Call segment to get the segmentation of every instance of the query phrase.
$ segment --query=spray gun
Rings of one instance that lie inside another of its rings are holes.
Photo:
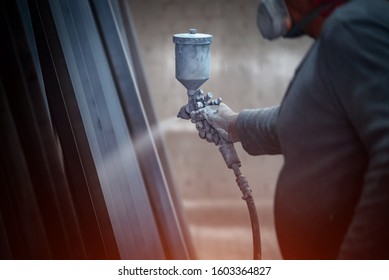
[[[199,87],[210,78],[210,45],[212,42],[212,35],[197,33],[197,29],[190,29],[189,33],[175,34],[172,41],[175,43],[176,79],[181,82],[187,90],[188,99],[188,103],[181,108],[177,116],[184,119],[190,119],[191,112],[212,105],[218,105],[222,102],[221,98],[213,98],[212,92],[206,94]],[[223,139],[214,128],[212,128],[205,119],[203,122],[196,122],[196,126],[205,137],[205,130],[211,133],[206,133],[207,137],[212,137],[207,141],[213,142],[217,145],[228,168],[233,170],[236,177],[236,181],[243,195],[241,198],[245,200],[249,210],[253,236],[253,259],[261,259],[261,248],[259,224],[257,213],[252,193],[246,178],[242,174],[240,170],[241,163],[233,144]]]

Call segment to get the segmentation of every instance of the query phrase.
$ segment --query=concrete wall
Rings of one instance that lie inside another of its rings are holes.
[[[190,28],[197,28],[199,32],[214,35],[211,50],[211,71],[210,80],[203,85],[203,89],[223,98],[223,101],[236,111],[244,109],[276,105],[280,102],[297,65],[313,41],[307,38],[269,42],[261,38],[256,26],[256,12],[258,0],[129,0],[138,37],[147,80],[157,115],[161,121],[159,129],[163,131],[164,139],[174,177],[189,225],[198,258],[203,259],[251,259],[251,235],[248,213],[231,171],[227,169],[216,147],[198,138],[195,128],[189,121],[179,120],[175,117],[180,107],[187,102],[186,92],[184,88],[175,78],[173,34],[186,32]],[[272,211],[274,190],[277,176],[282,164],[282,156],[270,156],[254,157],[248,156],[238,143],[237,149],[242,161],[243,169],[253,191],[261,221],[261,228],[263,248],[263,259],[280,259],[274,228]]]

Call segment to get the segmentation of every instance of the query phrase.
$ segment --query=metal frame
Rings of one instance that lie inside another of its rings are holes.
[[[117,19],[110,2],[106,0],[87,1],[27,0],[2,2],[3,26],[2,37],[7,39],[6,49],[1,53],[7,63],[2,64],[1,91],[1,130],[6,132],[1,138],[1,158],[0,179],[1,186],[0,245],[4,258],[107,259],[189,259],[188,238],[182,229],[183,221],[178,214],[150,128],[139,92],[133,66],[116,23]],[[134,143],[140,137],[148,149],[137,152]]]

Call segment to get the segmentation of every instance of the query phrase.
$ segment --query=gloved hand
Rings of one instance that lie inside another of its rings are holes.
[[[221,103],[218,105],[207,106],[201,109],[191,112],[191,116],[192,122],[196,123],[196,127],[199,131],[200,138],[205,139],[210,142],[215,142],[216,146],[219,144],[217,138],[215,134],[219,135],[223,139],[228,142],[236,143],[239,139],[237,133],[234,133],[235,129],[235,125],[238,115],[239,114],[232,111],[225,103]]]

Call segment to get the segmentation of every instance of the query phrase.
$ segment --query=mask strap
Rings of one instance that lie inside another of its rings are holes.
[[[304,34],[303,30],[302,30],[304,27],[309,25],[313,20],[317,18],[322,11],[328,8],[330,8],[338,2],[339,1],[334,1],[330,3],[325,3],[319,6],[309,14],[302,19],[298,22],[296,23],[292,22],[292,27],[283,37],[287,38],[291,38],[300,36]]]

